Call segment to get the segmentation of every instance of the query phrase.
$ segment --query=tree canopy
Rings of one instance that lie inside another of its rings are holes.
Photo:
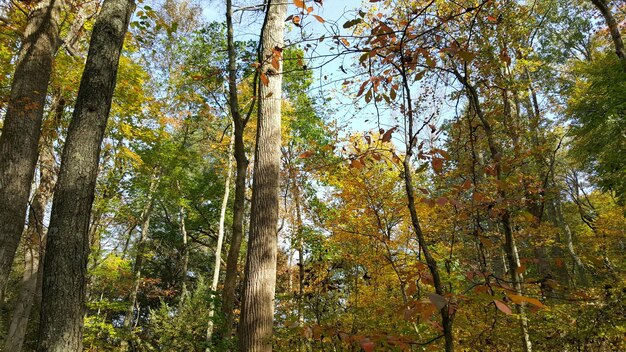
[[[626,2],[619,0],[462,0],[294,1],[90,0],[0,1],[0,340],[6,351],[550,351],[625,351],[626,275],[626,56],[623,42]]]

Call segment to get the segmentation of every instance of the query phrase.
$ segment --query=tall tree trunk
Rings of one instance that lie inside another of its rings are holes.
[[[186,289],[187,275],[188,271],[189,257],[189,251],[188,236],[185,219],[186,213],[184,207],[181,205],[179,209],[179,226],[183,241],[183,261],[181,271],[182,275],[181,276],[183,291],[187,290]]]
[[[239,254],[243,237],[243,227],[245,203],[246,182],[248,163],[245,151],[243,135],[247,120],[242,117],[238,101],[237,82],[237,70],[232,17],[232,0],[227,0],[227,7],[226,11],[227,25],[228,63],[229,106],[233,120],[234,134],[234,154],[236,165],[235,194],[234,198],[232,232],[227,260],[222,299],[222,308],[225,318],[225,334],[228,339],[232,333],[235,295],[235,290],[237,282]]]
[[[136,248],[136,254],[133,269],[133,288],[129,297],[129,307],[124,320],[124,326],[128,331],[131,337],[130,331],[132,329],[135,313],[134,315],[138,292],[141,281],[141,277],[146,244],[149,231],[151,216],[154,205],[154,197],[160,181],[160,170],[157,166],[151,176],[150,184],[146,201],[141,216],[141,229],[140,236],[135,246]]]
[[[242,311],[239,329],[240,351],[268,352],[272,350],[272,331],[276,277],[277,239],[277,225],[278,219],[281,148],[281,115],[282,53],[286,3],[269,0],[266,7],[266,15],[262,30],[261,80],[266,82],[260,84],[258,106],[258,124],[256,140],[250,227],[243,294]],[[271,66],[273,60],[278,67]]]
[[[492,161],[495,166],[497,180],[502,181],[502,171],[501,162],[502,154],[500,148],[496,143],[490,123],[487,119],[482,110],[477,90],[466,75],[462,75],[455,69],[454,74],[463,85],[466,90],[470,103],[471,107],[480,121],[485,132]],[[510,212],[506,208],[500,213],[499,219],[503,229],[505,240],[504,250],[506,254],[510,279],[517,294],[522,294],[522,279],[518,272],[519,262],[517,255],[517,249],[511,223]],[[525,312],[524,305],[516,305],[517,314],[520,316],[520,326],[522,338],[523,350],[526,352],[532,352],[532,346],[528,330],[528,323]],[[503,199],[508,199],[504,190],[500,189],[499,196]]]
[[[406,137],[406,153],[403,162],[403,177],[405,189],[407,197],[407,207],[410,214],[413,231],[417,238],[420,249],[423,254],[432,277],[436,294],[443,296],[445,292],[438,267],[436,261],[430,252],[430,248],[422,230],[416,208],[415,193],[412,176],[411,161],[416,144],[418,132],[414,132],[414,121],[415,117],[412,105],[411,91],[407,75],[407,70],[405,66],[405,60],[401,60],[402,63],[400,71],[403,85],[402,86],[406,98],[405,103],[406,105],[408,129]],[[442,320],[442,324],[445,343],[445,352],[454,352],[453,319],[453,313],[451,313],[450,306],[447,304],[439,310]]]
[[[294,203],[296,212],[296,230],[297,242],[299,275],[298,302],[298,322],[300,327],[302,327],[304,322],[303,310],[304,288],[304,276],[305,272],[304,257],[303,225],[303,221],[301,207],[301,198],[297,175],[297,172],[293,172],[292,179],[294,183],[293,190]]]
[[[232,170],[232,158],[233,154],[234,140],[231,135],[231,139],[227,155],[228,159],[227,164],[227,173],[224,188],[224,193],[220,210],[220,215],[218,229],[218,234],[217,243],[215,251],[214,271],[211,286],[211,294],[217,291],[219,279],[221,263],[221,255],[224,237],[225,223],[226,211],[228,203]],[[213,299],[210,304],[209,319],[207,330],[207,342],[211,341],[213,329],[213,320],[215,309],[215,302]],[[209,346],[205,351],[209,352]]]
[[[179,221],[179,229],[182,236],[183,244],[183,248],[181,274],[181,279],[183,295],[186,291],[187,287],[186,287],[188,267],[189,261],[189,252],[188,235],[185,222],[186,212],[182,202],[182,193],[180,185],[180,182],[176,181],[176,186],[181,202],[179,206],[179,211],[178,215]]]
[[[38,351],[55,352],[81,351],[86,281],[86,272],[89,249],[88,235],[90,215],[94,197],[100,150],[109,114],[116,81],[118,64],[123,42],[135,4],[133,0],[106,0],[94,26],[87,59],[61,160],[61,167],[55,191],[48,235],[44,265],[43,297],[39,333]]]
[[[52,197],[56,174],[56,168],[53,145],[55,130],[62,116],[65,106],[65,100],[59,95],[54,99],[53,106],[54,114],[42,138],[39,156],[39,184],[33,198],[29,212],[28,226],[24,235],[24,241],[26,245],[24,262],[25,266],[20,294],[14,310],[4,348],[5,351],[21,351],[28,323],[37,292],[41,287],[41,279],[42,263],[45,245],[45,238],[44,221],[45,209]]]
[[[413,142],[408,142],[406,155],[403,164],[405,190],[407,195],[407,205],[411,218],[411,223],[420,247],[425,259],[433,280],[433,285],[437,294],[441,296],[445,295],[443,284],[441,281],[440,273],[436,261],[430,252],[429,246],[421,227],[418,215],[416,210],[415,193],[412,176],[412,171],[410,165],[410,161],[413,154]],[[454,351],[454,340],[452,328],[453,320],[448,305],[446,305],[440,309],[444,334],[446,352],[450,352]],[[411,126],[408,139],[413,141],[412,134],[412,129]],[[410,121],[408,125],[413,125]],[[409,120],[413,118],[410,115]]]
[[[554,201],[555,214],[557,224],[561,229],[563,231],[568,252],[574,262],[574,266],[577,272],[580,281],[583,285],[587,285],[587,280],[585,270],[585,265],[577,254],[574,247],[573,240],[572,232],[563,215],[561,200],[560,195],[557,195]]]
[[[626,70],[626,52],[620,31],[619,26],[608,5],[607,0],[591,0],[591,1],[601,13],[604,18],[609,30],[612,40],[613,40],[615,52],[618,57]]]
[[[4,300],[3,295],[17,247],[24,228],[27,205],[38,156],[38,146],[49,79],[51,75],[53,59],[59,45],[59,32],[60,14],[63,0],[43,0],[34,7],[29,16],[14,74],[9,100],[0,138],[0,205],[0,268],[0,305]]]

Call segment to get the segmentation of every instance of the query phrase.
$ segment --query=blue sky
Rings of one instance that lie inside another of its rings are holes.
[[[379,103],[380,120],[377,118],[376,107],[372,104],[366,105],[363,98],[355,99],[358,87],[366,76],[350,79],[354,82],[346,89],[342,89],[342,82],[353,75],[350,69],[356,62],[358,57],[342,55],[328,61],[329,55],[336,53],[337,49],[331,38],[333,34],[350,35],[352,30],[341,27],[346,21],[357,18],[357,8],[377,6],[366,0],[323,0],[323,6],[319,6],[312,0],[306,0],[306,5],[314,8],[313,14],[320,16],[326,21],[323,25],[311,16],[305,16],[302,22],[303,27],[299,28],[287,21],[286,41],[298,42],[304,36],[315,39],[325,35],[326,39],[320,43],[314,40],[307,42],[316,44],[314,49],[310,48],[307,54],[313,59],[307,63],[309,67],[323,66],[314,70],[314,87],[309,94],[319,100],[333,98],[322,112],[327,121],[335,121],[343,136],[356,132],[391,128],[404,119],[400,117],[399,112],[391,110],[383,103]],[[260,11],[235,12],[235,35],[238,40],[258,39],[263,15]],[[225,21],[225,0],[213,0],[207,3],[202,3],[204,17],[209,21]],[[235,8],[259,4],[264,0],[235,1]],[[301,11],[293,5],[293,0],[288,0],[291,4],[288,9],[288,15],[296,15]],[[403,145],[402,133],[394,133],[394,139],[397,145]],[[441,111],[441,116],[451,116],[453,110],[447,108]],[[416,86],[413,93],[418,92],[420,87]],[[345,68],[347,73],[342,72],[341,67]],[[433,121],[438,125],[442,122]]]

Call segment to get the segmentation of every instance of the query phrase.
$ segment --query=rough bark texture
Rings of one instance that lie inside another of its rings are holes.
[[[42,269],[41,265],[45,244],[44,216],[46,207],[52,197],[57,172],[53,148],[55,129],[62,116],[65,106],[65,100],[58,95],[53,101],[53,117],[43,134],[39,156],[39,184],[33,198],[29,212],[28,226],[24,234],[25,254],[24,261],[25,265],[20,293],[13,314],[5,344],[4,351],[21,351],[30,316],[37,294],[41,287]]]
[[[235,296],[235,290],[237,282],[239,257],[243,233],[244,209],[248,161],[246,157],[243,135],[247,120],[242,118],[239,105],[237,92],[236,59],[232,18],[232,0],[227,0],[227,34],[229,69],[229,105],[234,127],[234,155],[236,163],[235,193],[234,198],[232,232],[227,260],[222,299],[222,307],[225,318],[225,334],[228,339],[232,333]]]
[[[60,13],[63,0],[43,0],[30,12],[14,75],[9,100],[0,139],[0,213],[0,305],[3,301],[3,295],[12,264],[24,227],[28,199],[38,154],[38,146],[48,83],[51,75],[53,59],[59,45],[59,31]]]
[[[619,26],[615,18],[611,12],[606,0],[591,0],[591,1],[601,13],[604,18],[609,30],[614,46],[615,52],[618,57],[626,69],[626,52],[620,31]]]
[[[61,167],[55,191],[48,234],[44,267],[43,297],[39,333],[38,351],[62,352],[81,351],[87,264],[89,249],[88,235],[90,215],[93,202],[100,150],[110,110],[121,49],[135,3],[131,0],[106,0],[93,28],[87,59],[61,160]]]
[[[262,58],[261,73],[267,76],[269,82],[260,84],[258,111],[259,109],[257,136],[256,140],[251,219],[245,275],[242,308],[239,330],[240,350],[244,352],[252,351],[256,352],[272,350],[272,331],[276,274],[277,240],[277,228],[279,204],[279,190],[281,150],[281,106],[282,60],[279,56],[283,46],[284,22],[286,11],[286,3],[279,3],[270,0],[267,5],[267,13],[262,32]],[[278,68],[272,66],[273,57],[278,64]]]

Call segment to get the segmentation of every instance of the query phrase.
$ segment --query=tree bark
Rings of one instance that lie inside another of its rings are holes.
[[[3,295],[17,247],[23,232],[27,206],[38,155],[38,146],[48,85],[52,70],[53,58],[59,46],[59,32],[60,14],[63,0],[43,0],[30,12],[14,74],[9,100],[0,138],[0,205],[0,268],[0,305],[4,300]]]
[[[403,162],[403,177],[405,189],[407,197],[407,207],[410,214],[413,231],[417,238],[420,249],[423,254],[432,277],[436,294],[443,297],[445,293],[438,266],[436,261],[430,252],[430,248],[422,230],[418,214],[416,208],[415,193],[412,176],[411,161],[417,138],[417,132],[414,131],[414,113],[412,105],[411,91],[407,75],[407,70],[405,64],[405,60],[401,60],[400,74],[401,74],[406,105],[408,128],[406,136],[406,153]],[[443,333],[445,342],[445,352],[454,352],[453,317],[454,312],[451,312],[450,305],[447,304],[439,310],[442,320]]]
[[[491,125],[484,114],[480,104],[478,93],[475,86],[470,83],[469,79],[466,75],[462,75],[455,69],[454,74],[463,85],[466,90],[472,108],[478,117],[485,132],[492,161],[495,166],[496,176],[497,180],[503,181],[501,162],[502,154],[499,147],[496,142]],[[511,223],[510,211],[506,208],[501,211],[499,219],[503,229],[505,241],[504,248],[506,255],[509,268],[510,279],[517,294],[522,294],[522,279],[517,270],[519,266],[519,261],[517,255],[517,249]],[[520,317],[520,327],[521,331],[523,348],[524,352],[532,352],[532,346],[528,330],[528,323],[525,313],[524,304],[516,306],[517,313]],[[499,195],[501,199],[506,200],[507,196],[505,191],[500,188]]]
[[[260,83],[258,106],[258,125],[256,141],[250,230],[246,265],[241,318],[239,329],[240,351],[268,352],[272,350],[272,331],[276,277],[277,239],[277,228],[279,204],[279,190],[281,151],[281,113],[282,53],[284,30],[284,20],[287,6],[285,2],[279,3],[274,0],[269,0],[266,7],[266,16],[262,31],[261,58],[261,82],[266,77],[266,83]]]
[[[138,292],[141,281],[141,271],[143,266],[143,262],[145,254],[145,248],[150,226],[150,221],[154,203],[154,196],[160,181],[160,169],[157,167],[151,177],[147,198],[144,208],[141,215],[141,232],[136,244],[136,252],[135,261],[133,267],[133,274],[134,278],[133,283],[133,289],[130,294],[129,299],[129,307],[124,320],[124,326],[128,331],[130,336],[130,330],[132,330],[135,306],[136,306]]]
[[[294,204],[296,212],[296,233],[297,239],[298,261],[299,272],[298,304],[297,306],[298,310],[298,323],[301,328],[304,322],[303,308],[304,292],[304,277],[305,273],[304,252],[303,229],[303,221],[301,207],[301,198],[299,185],[297,171],[292,171],[293,191]]]
[[[231,139],[227,155],[228,159],[227,164],[227,173],[224,188],[224,192],[220,212],[217,243],[215,251],[214,271],[211,286],[211,294],[217,291],[217,286],[218,286],[221,263],[221,255],[224,237],[226,211],[229,199],[232,163],[232,159],[234,140],[231,135]],[[207,342],[211,341],[213,329],[213,320],[215,308],[215,303],[213,299],[210,304],[209,319],[207,330]],[[206,352],[210,351],[209,347],[207,347]]]
[[[55,130],[62,116],[65,106],[65,101],[60,96],[56,96],[53,103],[54,114],[48,128],[43,134],[39,156],[39,184],[33,198],[29,212],[28,226],[24,234],[25,250],[25,267],[22,280],[22,285],[17,303],[14,310],[4,348],[5,351],[21,351],[31,311],[35,303],[35,298],[41,287],[42,272],[42,263],[45,245],[45,238],[44,219],[45,209],[52,197],[57,172],[53,146]]]
[[[585,265],[577,254],[574,247],[573,240],[572,232],[563,215],[561,202],[560,195],[557,195],[554,201],[554,205],[557,225],[560,227],[564,234],[565,239],[565,243],[567,247],[568,253],[571,257],[573,261],[580,281],[585,286],[587,282]]]
[[[121,49],[135,5],[134,0],[106,0],[94,26],[85,67],[61,159],[61,167],[55,191],[48,234],[44,267],[43,296],[39,333],[38,351],[55,352],[81,351],[86,283],[86,272],[89,249],[89,240],[88,236],[90,215],[94,197],[100,150],[111,106]]]
[[[611,12],[606,0],[590,0],[594,5],[600,12],[604,18],[609,30],[614,46],[615,52],[618,57],[626,70],[626,53],[624,45],[617,21]]]
[[[222,300],[222,308],[225,318],[225,334],[228,339],[232,335],[235,295],[235,290],[237,282],[239,254],[243,237],[243,227],[245,203],[246,182],[248,163],[246,155],[243,136],[247,120],[242,117],[238,100],[236,68],[236,57],[232,18],[232,0],[227,0],[227,9],[226,13],[227,23],[227,37],[229,70],[228,74],[229,96],[229,105],[234,127],[234,154],[236,165],[235,193],[234,198],[232,231],[230,245],[227,259]]]

